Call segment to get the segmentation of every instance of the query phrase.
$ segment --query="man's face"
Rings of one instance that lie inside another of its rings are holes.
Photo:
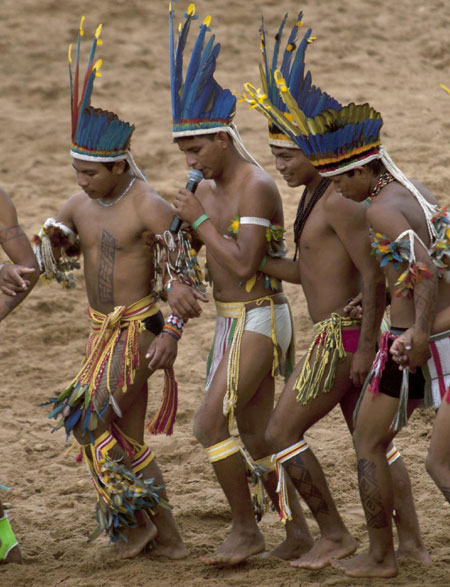
[[[276,167],[290,188],[308,184],[317,174],[315,168],[300,149],[285,147],[280,147],[271,145],[271,150],[275,160]]]
[[[199,137],[184,137],[176,140],[178,147],[185,155],[187,165],[191,168],[196,169],[202,172],[204,179],[214,179],[219,174],[222,167],[221,162],[224,152],[221,148],[221,141],[218,140],[218,133],[213,138]]]
[[[344,173],[330,177],[331,181],[332,181],[336,192],[348,199],[359,202],[363,201],[368,197],[370,189],[370,177],[366,170],[363,167],[352,170],[354,171],[353,175],[349,176],[348,173]]]
[[[111,171],[104,164],[94,162],[84,161],[73,158],[72,165],[76,173],[78,184],[87,195],[93,199],[97,199],[110,196],[117,184],[118,177],[114,172],[114,166]]]

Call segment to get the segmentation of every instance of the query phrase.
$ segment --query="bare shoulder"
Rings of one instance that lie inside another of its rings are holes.
[[[325,193],[323,197],[323,204],[327,220],[332,226],[339,224],[350,225],[354,225],[357,223],[366,223],[366,207],[364,203],[360,202],[356,202],[343,196],[335,191],[331,185]]]
[[[174,211],[170,203],[166,200],[149,184],[143,181],[139,181],[136,186],[133,200],[138,217],[142,220],[144,227],[155,234],[161,233],[168,229],[171,221],[174,215]]]
[[[262,216],[268,218],[272,218],[278,212],[281,207],[281,197],[277,185],[271,176],[263,169],[249,163],[248,165],[239,176],[240,210],[240,214],[245,215]]]

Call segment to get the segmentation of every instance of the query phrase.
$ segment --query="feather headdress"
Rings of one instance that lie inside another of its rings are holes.
[[[184,15],[185,21],[179,28],[178,41],[176,48],[174,41],[174,22],[175,14],[171,4],[169,11],[170,72],[173,122],[173,137],[190,136],[194,134],[202,134],[229,125],[233,118],[235,111],[236,97],[227,89],[223,89],[214,78],[216,62],[220,52],[220,44],[215,42],[215,34],[211,35],[205,45],[206,35],[210,30],[211,17],[207,16],[202,23],[192,51],[191,56],[184,80],[183,79],[183,56],[192,21],[197,20],[194,4],[190,4],[187,11]]]
[[[285,14],[275,37],[272,59],[270,59],[266,33],[263,16],[260,31],[260,44],[262,61],[259,67],[262,87],[257,89],[250,83],[244,84],[246,91],[243,95],[243,100],[266,116],[269,120],[269,143],[276,146],[284,146],[302,148],[305,137],[309,132],[305,126],[307,118],[315,116],[325,110],[332,108],[337,110],[342,107],[335,99],[312,84],[311,72],[305,70],[305,55],[307,47],[316,38],[311,36],[312,30],[308,28],[298,43],[299,30],[303,25],[303,13],[300,11],[288,37],[280,67],[278,61],[283,33],[288,14]],[[280,79],[283,79],[285,87],[290,95],[286,102],[282,98],[278,85]]]
[[[142,172],[138,169],[129,151],[130,139],[135,127],[127,122],[122,121],[115,113],[91,106],[91,97],[95,79],[101,76],[100,70],[102,63],[101,59],[94,62],[96,48],[103,43],[100,37],[102,29],[102,24],[97,27],[91,48],[82,86],[80,91],[80,59],[81,39],[84,35],[83,24],[86,17],[82,16],[80,24],[75,59],[74,71],[72,74],[72,45],[69,46],[68,60],[69,64],[69,76],[71,101],[72,139],[71,155],[75,158],[88,161],[103,162],[116,161],[124,159],[128,161],[131,169],[137,177],[144,178]]]
[[[236,106],[236,98],[229,89],[223,89],[214,78],[216,64],[220,51],[220,44],[215,42],[215,35],[211,35],[205,46],[206,34],[211,31],[210,27],[211,17],[207,16],[202,23],[192,51],[186,74],[183,81],[183,56],[191,24],[198,17],[195,13],[195,6],[192,2],[184,14],[185,22],[178,27],[178,41],[175,48],[174,29],[175,13],[170,3],[169,8],[169,32],[170,72],[172,107],[173,126],[172,135],[174,139],[214,133],[225,130],[231,137],[234,145],[243,158],[254,164],[259,165],[245,147],[233,122]]]

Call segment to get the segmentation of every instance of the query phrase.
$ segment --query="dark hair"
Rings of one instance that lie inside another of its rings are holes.
[[[371,161],[364,165],[364,167],[370,171],[373,175],[378,176],[383,169],[384,169],[384,165],[380,159],[375,159]],[[346,174],[349,178],[354,176],[354,169],[347,171]]]
[[[110,172],[117,161],[110,161],[106,162],[101,162]],[[124,171],[128,171],[129,169],[129,165],[128,161],[124,160],[125,166]]]

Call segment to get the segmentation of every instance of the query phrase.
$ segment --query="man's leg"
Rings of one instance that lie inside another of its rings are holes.
[[[381,393],[375,395],[366,391],[359,410],[354,437],[358,463],[358,476],[361,499],[366,518],[370,543],[369,551],[345,560],[334,561],[332,565],[343,570],[348,576],[361,577],[394,577],[397,573],[397,568],[392,529],[392,514],[394,506],[394,498],[391,472],[386,457],[386,451],[394,435],[391,427],[398,405],[398,400]]]
[[[426,462],[426,467],[428,472],[449,503],[450,503],[450,405],[444,397],[438,411],[433,428],[429,451]]]
[[[399,452],[395,449],[394,445],[390,444],[386,454],[392,478],[394,497],[394,521],[397,529],[398,541],[397,557],[405,557],[412,558],[422,563],[431,563],[431,558],[423,542],[413,497],[410,479],[406,466]],[[341,402],[341,409],[350,431],[353,435],[354,428],[353,421],[353,415],[361,390],[357,389],[345,395]],[[408,406],[408,419],[419,402],[411,399]]]
[[[305,499],[319,526],[321,536],[309,552],[292,562],[292,566],[299,566],[312,569],[319,569],[329,564],[331,559],[347,556],[356,550],[356,544],[346,528],[336,508],[320,465],[313,453],[304,440],[304,434],[312,425],[329,413],[351,387],[349,375],[350,356],[338,362],[333,389],[326,393],[321,392],[306,407],[298,403],[293,388],[297,377],[303,365],[305,358],[299,363],[284,389],[269,423],[267,434],[269,445],[275,448],[279,454],[285,452],[287,460],[281,465],[288,474],[300,495]]]
[[[121,419],[117,421],[120,432],[132,441],[138,449],[137,454],[132,458],[131,465],[133,472],[137,475],[142,475],[144,479],[153,479],[157,486],[165,486],[162,474],[152,451],[145,445],[144,438],[145,416],[146,416],[148,391],[146,382],[142,389]],[[188,555],[187,550],[183,542],[171,510],[160,506],[155,515],[148,514],[151,520],[157,529],[157,534],[154,538],[156,544],[149,553],[153,556],[162,556],[172,559],[180,559]],[[168,501],[166,489],[159,491],[162,498]]]
[[[22,564],[23,561],[19,546],[12,530],[10,526],[8,517],[0,500],[0,563],[13,563]]]
[[[274,396],[274,381],[272,375],[268,373],[251,399],[243,407],[238,400],[236,419],[241,440],[255,463],[270,456],[270,449],[265,438],[265,432],[273,410]],[[309,550],[314,543],[294,488],[289,478],[288,487],[290,504],[292,513],[292,520],[287,521],[285,526],[286,534],[286,539],[268,553],[268,555],[285,560],[291,560],[297,558]],[[277,490],[277,478],[274,464],[272,470],[265,475],[263,482],[265,489],[277,511],[279,511],[279,500]],[[254,345],[247,345],[243,342],[241,350],[241,360],[247,363],[247,354],[253,354]]]
[[[247,558],[264,550],[264,539],[257,526],[247,480],[246,467],[236,442],[230,435],[228,420],[223,414],[223,401],[226,391],[228,356],[227,351],[218,367],[206,396],[196,415],[194,425],[194,435],[206,449],[218,480],[231,508],[232,520],[231,532],[214,555],[204,560],[208,563],[230,565],[236,564]],[[273,358],[273,345],[270,338],[253,332],[244,332],[241,345],[241,358],[239,366],[238,403],[236,413],[241,411],[251,400],[271,369]],[[252,349],[248,353],[244,349]]]
[[[97,391],[96,399],[99,406],[109,405],[101,419],[98,419],[95,429],[88,433],[82,431],[81,422],[76,426],[73,431],[76,438],[83,447],[86,461],[91,470],[93,480],[95,485],[96,473],[103,466],[102,462],[110,460],[118,462],[118,467],[123,469],[124,475],[133,474],[132,467],[132,458],[117,441],[112,428],[112,423],[117,420],[117,415],[109,403],[109,396],[106,383],[107,376],[105,370],[102,375]],[[140,338],[140,368],[136,371],[133,384],[129,385],[125,394],[118,387],[123,348],[123,339],[115,346],[110,375],[110,389],[117,388],[113,395],[123,415],[130,411],[134,415],[132,408],[135,402],[139,402],[141,394],[147,390],[146,383],[149,373],[145,360],[145,351],[154,336],[145,331]],[[149,518],[143,506],[139,505],[131,514],[135,519],[135,526],[129,526],[125,523],[121,524],[119,537],[116,541],[120,558],[127,558],[136,556],[157,533],[157,528]],[[102,493],[106,500],[115,497],[105,492],[102,481],[97,486],[99,493],[99,507],[103,504]],[[144,428],[143,415],[137,426],[141,431],[142,438]],[[127,334],[123,332],[122,339]],[[123,513],[126,519],[126,509]]]

